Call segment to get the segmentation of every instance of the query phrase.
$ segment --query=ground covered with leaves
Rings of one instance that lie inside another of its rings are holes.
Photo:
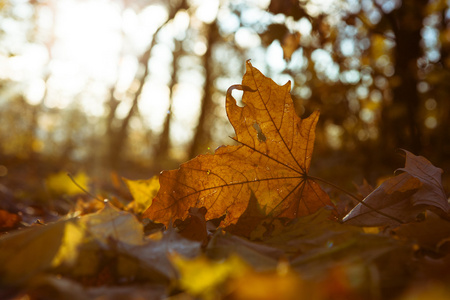
[[[319,112],[302,119],[296,115],[290,95],[290,83],[280,87],[248,63],[242,84],[229,88],[226,101],[227,115],[236,132],[236,145],[219,147],[214,154],[201,155],[183,164],[177,170],[167,171],[147,180],[124,180],[134,199],[130,202],[73,196],[65,214],[45,214],[45,219],[38,219],[36,209],[24,206],[0,210],[0,299],[355,299],[450,299],[450,272],[450,206],[441,180],[442,170],[434,166],[425,158],[405,151],[405,166],[374,189],[367,182],[358,187],[355,195],[309,173]],[[88,179],[79,174],[70,189],[67,185],[68,177],[59,173],[46,182],[52,191],[76,195]],[[244,90],[243,102],[238,105],[232,95],[234,89]],[[330,198],[323,186],[342,192],[339,198]]]

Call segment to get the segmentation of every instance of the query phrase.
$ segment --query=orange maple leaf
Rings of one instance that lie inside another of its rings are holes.
[[[164,171],[160,176],[160,190],[144,216],[167,225],[171,219],[186,219],[190,207],[207,207],[206,220],[226,215],[223,225],[235,224],[246,208],[253,192],[260,206],[269,216],[293,218],[310,214],[327,205],[331,205],[330,197],[308,175],[315,136],[315,127],[319,117],[319,112],[315,112],[305,119],[298,118],[290,94],[290,81],[281,87],[247,62],[242,84],[233,86],[227,91],[226,108],[228,117],[236,132],[234,140],[241,144],[236,146],[223,146],[217,149],[214,154],[201,155],[181,165],[178,170]],[[240,108],[231,94],[232,89],[244,90],[242,101],[246,106]]]

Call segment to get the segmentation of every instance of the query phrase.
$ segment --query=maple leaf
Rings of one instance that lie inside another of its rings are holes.
[[[232,224],[225,228],[226,231],[241,236],[250,238],[251,234],[266,217],[264,211],[259,207],[258,202],[253,192],[252,193],[246,209],[243,213],[238,220],[236,224]]]
[[[405,167],[397,169],[400,171],[404,171],[420,181],[424,186],[416,193],[412,197],[413,205],[425,205],[430,207],[441,216],[447,215],[450,211],[450,205],[448,202],[442,183],[442,176],[443,170],[431,164],[425,157],[417,156],[406,150],[403,150],[406,155]]]
[[[359,204],[342,219],[349,224],[363,226],[373,226],[396,225],[403,223],[415,221],[417,215],[427,209],[432,210],[442,217],[449,219],[448,215],[450,211],[450,206],[447,200],[441,181],[442,169],[435,167],[425,158],[421,156],[416,156],[409,151],[403,150],[406,154],[405,168],[401,168],[397,169],[404,172],[387,180],[371,193]]]
[[[315,136],[315,127],[319,117],[319,112],[312,113],[308,118],[302,119],[297,116],[290,95],[290,81],[281,87],[247,62],[242,84],[233,86],[228,90],[226,100],[226,109],[228,117],[236,133],[234,139],[241,145],[233,146],[223,146],[217,149],[214,154],[201,155],[181,165],[178,170],[164,171],[160,176],[160,190],[149,208],[143,216],[168,225],[171,219],[186,219],[190,207],[207,207],[206,220],[217,218],[225,214],[224,226],[236,223],[247,207],[252,190],[260,205],[270,216],[293,218],[313,213],[323,206],[332,205],[328,195],[308,175]],[[231,94],[232,89],[244,90],[242,101],[245,107],[238,106]]]

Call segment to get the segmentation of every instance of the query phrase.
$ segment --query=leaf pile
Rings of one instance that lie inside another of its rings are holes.
[[[119,208],[107,202],[85,209],[81,208],[51,223],[25,223],[17,214],[0,210],[0,223],[3,234],[0,238],[0,299],[290,299],[449,299],[450,235],[449,204],[441,182],[442,170],[433,166],[429,161],[406,151],[406,164],[395,177],[389,179],[372,191],[340,221],[333,202],[309,173],[315,135],[315,127],[319,116],[317,112],[304,119],[299,118],[295,113],[289,93],[289,83],[280,87],[248,63],[242,84],[231,87],[227,94],[226,105],[228,117],[236,132],[235,140],[239,145],[220,147],[213,155],[201,155],[181,165],[178,170],[165,171],[158,177],[140,181],[125,180],[135,201]],[[238,106],[232,96],[232,89],[244,90],[243,107]],[[101,208],[91,213],[92,207]]]

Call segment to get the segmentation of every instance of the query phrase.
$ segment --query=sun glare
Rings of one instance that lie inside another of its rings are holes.
[[[168,6],[163,2],[146,5],[139,9],[134,7],[135,3],[105,0],[50,0],[42,4],[16,3],[16,9],[22,19],[36,17],[35,34],[30,40],[24,33],[28,31],[21,27],[23,22],[9,20],[1,26],[9,32],[9,49],[15,49],[17,53],[13,57],[1,56],[0,78],[6,78],[18,83],[24,91],[24,98],[31,105],[43,105],[50,109],[79,109],[89,117],[103,117],[109,110],[109,101],[112,95],[119,103],[114,116],[119,119],[125,118],[133,104],[136,92],[140,89],[140,78],[145,67],[138,61],[149,47],[157,29],[169,19]],[[200,110],[204,78],[195,57],[204,56],[208,49],[208,39],[201,34],[188,37],[190,27],[202,31],[204,26],[218,19],[222,33],[235,33],[235,43],[242,49],[248,51],[247,58],[253,59],[255,65],[264,69],[266,64],[274,71],[280,71],[286,68],[281,45],[275,41],[265,52],[259,47],[262,42],[259,34],[252,24],[256,22],[267,22],[269,14],[265,10],[271,1],[249,1],[250,7],[242,12],[242,22],[217,0],[191,0],[189,10],[179,10],[173,19],[164,26],[157,37],[157,43],[152,49],[148,65],[149,71],[138,99],[138,108],[142,124],[157,134],[161,132],[167,113],[171,114],[171,135],[175,147],[188,143],[194,131]],[[179,73],[177,85],[170,91],[175,40],[194,57],[189,65],[179,63],[184,71]],[[305,19],[297,26],[304,36],[310,35],[311,23]],[[279,77],[280,84],[285,84],[287,79]],[[171,97],[173,104],[169,106]]]

